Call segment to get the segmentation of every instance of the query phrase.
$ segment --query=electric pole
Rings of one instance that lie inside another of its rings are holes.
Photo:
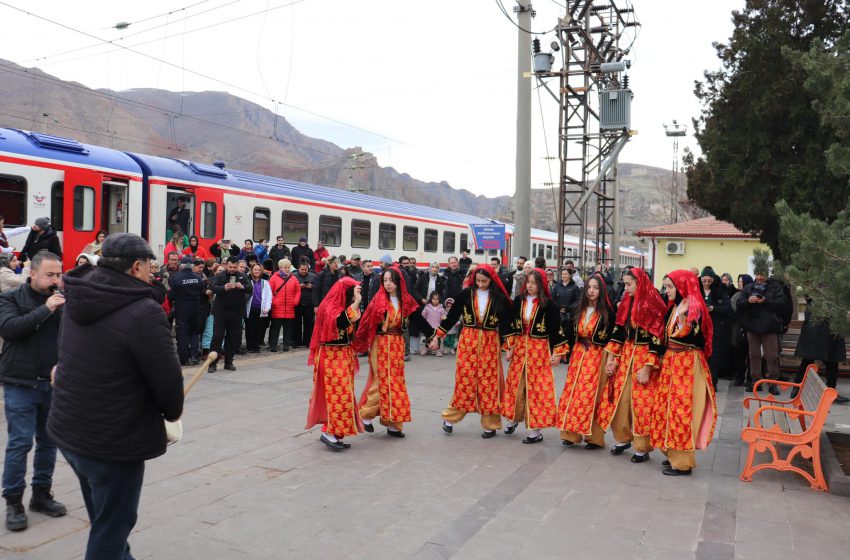
[[[513,9],[518,18],[517,86],[516,167],[514,205],[514,229],[511,250],[512,257],[523,255],[533,260],[534,255],[528,254],[531,248],[530,233],[531,164],[531,82],[529,78],[531,69],[531,20],[534,15],[531,4],[519,2]]]

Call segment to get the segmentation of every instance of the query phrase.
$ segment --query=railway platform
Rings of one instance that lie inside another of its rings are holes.
[[[148,462],[137,527],[129,540],[136,558],[269,560],[274,559],[541,559],[798,559],[850,557],[850,499],[810,490],[801,478],[785,473],[761,472],[751,484],[738,481],[744,456],[740,439],[743,390],[721,382],[718,398],[720,417],[716,438],[709,449],[697,454],[698,468],[692,477],[662,477],[659,452],[646,464],[631,464],[628,455],[613,458],[607,451],[562,447],[554,430],[545,431],[543,444],[522,445],[522,428],[515,435],[482,440],[477,417],[471,415],[448,436],[441,432],[439,414],[451,396],[455,357],[416,356],[405,365],[414,414],[405,439],[388,438],[382,429],[350,439],[353,448],[335,454],[318,442],[319,431],[302,428],[313,378],[304,351],[239,359],[236,373],[222,371],[206,376],[188,397],[184,417],[185,436],[164,457]],[[82,558],[88,527],[79,488],[69,466],[59,459],[54,489],[57,499],[68,505],[68,516],[54,519],[30,513],[30,528],[17,534],[0,530],[0,560],[69,560]],[[834,405],[829,421],[832,429],[850,429],[850,407]],[[839,389],[850,395],[850,381],[841,379]],[[567,369],[559,366],[557,380],[559,390]],[[360,371],[357,390],[365,383],[365,371]],[[0,429],[0,444],[5,445],[5,429]]]

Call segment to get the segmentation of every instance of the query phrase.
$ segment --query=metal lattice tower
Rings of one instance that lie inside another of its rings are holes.
[[[628,124],[615,129],[600,121],[602,111],[600,96],[613,92],[630,96],[624,58],[629,52],[619,44],[628,28],[637,26],[632,8],[618,7],[618,0],[568,0],[565,15],[555,28],[560,46],[562,69],[549,72],[535,72],[538,80],[559,102],[559,140],[560,174],[558,213],[559,235],[559,264],[568,255],[580,266],[592,265],[595,248],[602,248],[610,244],[612,251],[606,255],[602,250],[596,256],[597,261],[616,261],[619,247],[619,222],[616,180],[617,157],[630,136]],[[579,237],[579,255],[563,254],[564,237],[571,232]],[[546,83],[546,78],[558,78],[559,90],[556,96]]]

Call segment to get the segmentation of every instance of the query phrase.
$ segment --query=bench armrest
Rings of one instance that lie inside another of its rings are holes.
[[[753,418],[754,423],[756,428],[764,430],[765,428],[761,425],[760,418],[762,412],[769,410],[777,411],[798,416],[808,416],[812,417],[816,415],[816,413],[803,410],[785,408],[777,406],[761,406],[756,412]]]
[[[797,383],[782,381],[767,379],[763,379],[756,381],[753,387],[754,394],[757,390],[757,388],[763,384],[767,384],[778,385],[785,387],[793,387],[802,388],[803,383]]]

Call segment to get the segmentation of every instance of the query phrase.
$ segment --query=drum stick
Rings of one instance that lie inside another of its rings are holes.
[[[218,358],[218,353],[214,351],[209,353],[207,358],[203,364],[198,369],[184,389],[184,396],[188,395],[189,392],[195,384],[204,374],[208,369],[209,365]]]

